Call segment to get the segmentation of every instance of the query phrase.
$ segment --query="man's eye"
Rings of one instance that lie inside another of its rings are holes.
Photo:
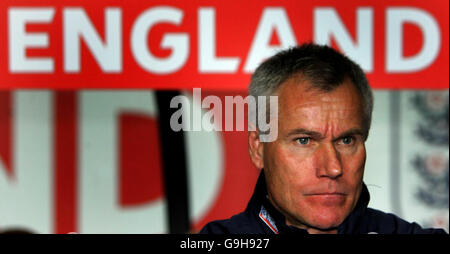
[[[345,137],[343,138],[342,139],[342,143],[347,145],[352,143],[353,139],[352,137]]]
[[[310,139],[311,138],[304,137],[302,138],[297,138],[297,141],[299,144],[306,145],[309,143]]]

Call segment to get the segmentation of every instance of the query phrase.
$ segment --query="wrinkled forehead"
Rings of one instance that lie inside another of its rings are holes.
[[[324,91],[316,88],[307,81],[300,81],[295,79],[291,79],[281,86],[277,92],[279,104],[279,119],[280,125],[312,125],[321,125],[315,127],[320,128],[327,121],[333,121],[334,125],[338,125],[344,127],[349,124],[352,125],[362,125],[362,116],[363,112],[359,93],[352,83],[347,81],[330,91]]]

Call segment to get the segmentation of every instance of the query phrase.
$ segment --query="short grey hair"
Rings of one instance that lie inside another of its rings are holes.
[[[361,67],[344,55],[330,47],[325,45],[318,45],[310,43],[305,44],[284,50],[264,61],[253,73],[249,87],[249,95],[254,97],[274,95],[280,86],[289,79],[297,76],[308,81],[312,87],[325,92],[330,92],[342,84],[346,79],[350,79],[362,98],[363,114],[363,123],[367,138],[370,129],[373,107],[373,94],[368,81]]]

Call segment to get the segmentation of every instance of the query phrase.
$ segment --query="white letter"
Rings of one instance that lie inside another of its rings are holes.
[[[275,141],[278,135],[278,96],[269,96],[270,103],[269,108],[269,117],[267,117],[267,108],[266,104],[267,100],[267,96],[258,96],[258,109],[257,107],[258,115],[258,120],[259,138],[261,142],[271,142]],[[269,119],[269,123],[265,122]]]
[[[79,195],[79,233],[168,233],[166,197],[161,198],[152,202],[141,204],[137,207],[122,207],[118,205],[119,193],[119,164],[118,155],[120,150],[119,131],[120,126],[117,117],[123,112],[139,112],[156,120],[158,112],[156,101],[153,92],[131,91],[80,91],[79,96],[79,131],[80,135],[78,143],[80,144],[79,165],[80,190]],[[218,197],[223,176],[223,142],[220,135],[215,132],[197,131],[188,131],[184,133],[187,154],[188,182],[190,197],[189,213],[191,223],[198,223],[210,210],[210,205]],[[189,94],[183,94],[189,101],[192,108],[201,108],[200,104],[194,102]],[[0,181],[0,191],[2,186]]]
[[[66,72],[80,72],[80,41],[82,37],[86,44],[99,64],[102,70],[106,72],[121,72],[122,70],[121,19],[121,10],[116,8],[107,8],[105,16],[105,44],[103,44],[100,37],[83,9],[79,8],[68,8],[63,11],[64,49],[64,68]]]
[[[249,116],[248,114],[248,119],[252,119],[253,115],[249,112],[254,112],[255,102],[254,97],[250,95],[244,98],[241,96],[225,96],[225,131],[233,131],[234,123],[234,105],[236,105],[236,131],[244,131],[245,119],[244,120],[245,110],[245,103],[248,107]]]
[[[357,43],[353,43],[351,36],[345,28],[335,9],[331,8],[317,8],[314,12],[314,38],[316,43],[321,44],[331,45],[331,37],[333,36],[339,46],[351,59],[360,64],[362,69],[368,72],[373,71],[373,12],[371,8],[358,8],[356,25],[357,25],[356,39]]]
[[[138,207],[122,207],[118,204],[119,196],[118,185],[120,174],[120,164],[118,160],[119,148],[119,126],[117,118],[121,112],[132,111],[141,113],[150,117],[157,117],[157,107],[153,92],[131,91],[84,91],[79,93],[80,111],[80,120],[79,127],[80,133],[79,142],[80,146],[79,169],[80,184],[79,201],[80,206],[79,215],[79,233],[112,233],[116,232],[129,233],[163,233],[167,231],[167,210],[165,197],[142,205]],[[145,218],[155,218],[149,220]]]
[[[47,48],[49,43],[48,37],[46,33],[26,33],[25,27],[27,23],[48,23],[52,21],[54,14],[54,8],[9,8],[9,36],[9,46],[10,50],[9,59],[9,71],[14,73],[25,72],[37,72],[50,73],[54,71],[54,63],[52,58],[37,57],[31,58],[26,58],[26,48]]]
[[[412,8],[389,8],[387,11],[387,33],[386,37],[387,41],[386,60],[386,68],[387,72],[410,72],[422,70],[431,64],[439,54],[441,39],[439,26],[433,17],[428,13],[423,10]],[[402,57],[403,49],[403,24],[407,22],[413,23],[421,29],[424,39],[424,43],[421,51],[414,56],[408,57]]]
[[[199,55],[199,72],[209,73],[213,72],[218,73],[224,73],[228,72],[232,73],[236,71],[238,67],[240,59],[236,57],[233,58],[229,57],[225,57],[221,58],[216,57],[216,50],[215,21],[215,10],[212,8],[200,8],[199,13],[199,45],[198,49]]]
[[[195,131],[201,131],[202,120],[201,116],[202,112],[202,108],[200,107],[194,107],[193,105],[192,109],[193,121],[193,126],[192,130]],[[202,100],[201,95],[201,88],[193,88],[193,99],[194,103],[198,103],[201,105]]]
[[[181,105],[180,109],[173,113],[170,118],[170,125],[172,130],[177,132],[181,130],[186,131],[190,131],[190,104],[189,100],[186,96],[182,95],[178,95],[178,96],[173,97],[170,102],[170,108],[175,108],[179,105]],[[181,117],[181,121],[180,123],[180,119]]]
[[[168,7],[157,7],[145,11],[145,12],[138,17],[132,29],[131,36],[131,44],[133,56],[141,67],[150,72],[158,74],[167,74],[172,73],[180,69],[185,63],[188,57],[189,43],[189,39],[187,34],[179,33],[169,33],[163,37],[161,48],[170,49],[173,51],[170,57],[164,59],[153,56],[150,52],[147,46],[147,36],[151,28],[158,23],[169,23],[177,25],[181,23],[183,16],[183,12],[179,9]]]
[[[210,110],[203,115],[202,120],[202,126],[203,130],[207,131],[211,131],[213,130],[218,131],[222,131],[222,104],[220,98],[216,96],[212,95],[205,97],[202,102],[202,108],[208,108],[210,109]],[[209,108],[211,108],[211,104],[213,104],[213,109],[211,109]],[[213,118],[213,121],[211,121],[211,118]]]
[[[54,143],[52,93],[48,91],[18,91],[13,93],[13,101],[12,105],[14,122],[13,123],[14,128],[12,140],[14,141],[13,152],[13,178],[9,178],[0,159],[0,229],[23,227],[37,233],[47,234],[52,233],[54,218],[53,210],[54,184],[53,165],[54,161],[53,154],[53,147]]]
[[[277,50],[297,45],[296,39],[285,11],[283,8],[265,8],[254,39],[244,68],[244,71],[248,73],[252,72],[263,60],[275,54]],[[269,43],[272,35],[274,31],[277,31],[281,44],[280,46],[270,46]]]

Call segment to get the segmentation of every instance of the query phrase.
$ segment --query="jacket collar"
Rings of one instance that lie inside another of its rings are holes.
[[[267,197],[266,181],[265,180],[264,172],[262,169],[258,178],[256,186],[253,194],[246,209],[249,212],[258,214],[259,218],[275,233],[294,233],[307,234],[306,230],[291,226],[286,225],[285,218],[271,203]],[[366,185],[363,183],[361,194],[358,200],[357,204],[353,210],[340,226],[338,228],[338,234],[345,234],[358,233],[359,224],[370,200],[370,196]]]

